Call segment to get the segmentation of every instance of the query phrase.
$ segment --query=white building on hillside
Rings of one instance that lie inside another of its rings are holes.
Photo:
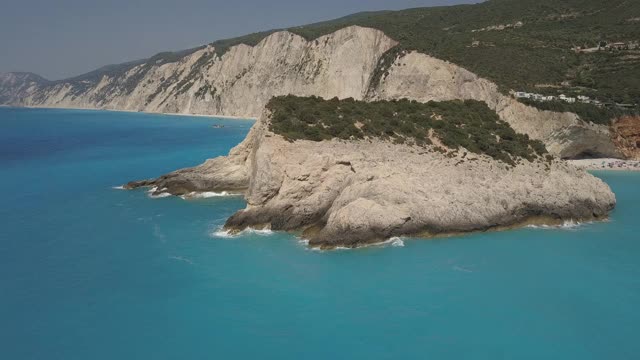
[[[559,99],[568,103],[574,103],[576,102],[576,98],[572,97],[567,97],[566,95],[562,94],[559,97]]]

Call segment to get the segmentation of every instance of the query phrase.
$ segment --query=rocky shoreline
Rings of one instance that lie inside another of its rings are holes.
[[[619,171],[640,171],[640,161],[630,160],[625,160],[609,158],[604,158],[600,159],[594,159],[572,160],[567,161],[573,165],[581,169],[588,170],[596,170]]]
[[[432,147],[419,147],[374,139],[353,141],[333,140],[318,142],[304,140],[291,142],[268,130],[269,114],[265,114],[253,127],[245,140],[226,156],[209,160],[197,167],[180,170],[155,179],[131,182],[124,188],[155,187],[157,191],[181,196],[196,192],[244,192],[248,207],[229,217],[224,228],[230,232],[239,232],[248,228],[300,232],[312,247],[327,249],[342,247],[351,248],[384,241],[397,236],[433,237],[449,234],[504,229],[536,223],[558,224],[568,220],[579,221],[604,219],[615,206],[615,196],[603,181],[561,160],[522,161],[513,167],[486,156],[459,151],[441,152]]]

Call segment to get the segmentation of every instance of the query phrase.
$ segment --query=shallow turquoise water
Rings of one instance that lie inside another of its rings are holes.
[[[405,246],[329,252],[310,251],[288,234],[246,234],[235,239],[218,238],[212,235],[230,214],[245,205],[240,197],[223,197],[191,201],[175,198],[149,199],[144,191],[129,192],[111,189],[129,180],[150,177],[181,167],[195,165],[214,155],[224,154],[244,137],[252,122],[124,113],[57,110],[4,109],[0,109],[0,187],[4,193],[0,208],[0,350],[1,359],[207,359],[248,358],[309,359],[343,358],[384,359],[421,358],[449,359],[634,359],[640,352],[640,270],[639,173],[598,173],[616,192],[619,203],[610,222],[586,225],[572,229],[530,229],[435,240],[404,240]],[[215,122],[226,125],[221,130],[210,127]]]

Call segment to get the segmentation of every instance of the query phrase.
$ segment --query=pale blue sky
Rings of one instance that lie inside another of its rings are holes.
[[[300,25],[334,18],[362,11],[481,2],[477,0],[318,0],[312,1],[290,0],[107,0],[99,1],[74,0],[0,0],[0,72],[11,71],[31,71],[53,80],[80,74],[104,65],[148,57],[161,51],[186,49],[221,39],[258,31]]]

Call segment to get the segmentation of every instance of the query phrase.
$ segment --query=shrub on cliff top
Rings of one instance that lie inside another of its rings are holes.
[[[317,97],[298,97],[289,95],[274,98],[266,105],[271,113],[270,130],[290,141],[303,140],[320,141],[336,138],[346,140],[370,138],[379,138],[399,143],[407,143],[425,146],[433,143],[435,139],[451,149],[464,148],[475,153],[488,155],[493,158],[513,165],[517,159],[522,158],[532,161],[537,157],[547,153],[546,149],[540,141],[532,140],[526,135],[517,133],[483,102],[472,100],[419,103],[415,101],[401,100],[368,102],[356,101],[350,98],[342,100],[336,98],[327,100]]]

